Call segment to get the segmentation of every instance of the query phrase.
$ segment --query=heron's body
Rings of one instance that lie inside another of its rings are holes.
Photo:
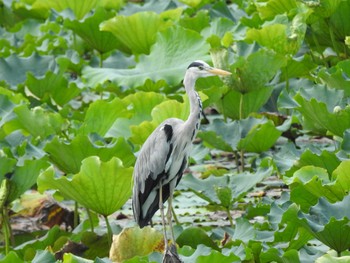
[[[169,199],[169,207],[170,209],[173,192],[182,177],[183,172],[187,165],[187,160],[192,146],[192,142],[199,128],[202,106],[200,98],[194,88],[196,79],[199,77],[217,75],[228,75],[231,73],[221,70],[212,68],[203,61],[194,61],[187,69],[184,80],[184,86],[190,102],[190,115],[186,121],[174,118],[167,119],[156,128],[146,141],[142,147],[138,157],[134,169],[133,206],[134,218],[141,228],[147,225],[157,210],[161,208],[162,219],[164,224],[165,220],[162,210],[162,206],[165,201]],[[168,210],[168,216],[169,224],[171,224],[171,210]]]
[[[158,126],[148,138],[142,148],[134,168],[134,178],[138,177],[138,185],[134,181],[133,196],[133,205],[135,220],[142,227],[148,224],[154,214],[159,208],[159,194],[160,182],[163,188],[163,203],[167,200],[180,180],[183,172],[187,165],[188,155],[191,149],[193,140],[199,128],[202,105],[200,98],[194,89],[186,89],[190,102],[191,108],[189,118],[184,122],[183,120],[172,118],[166,120]],[[194,82],[191,76],[185,76],[184,82],[185,88],[188,82]]]
[[[140,211],[136,213],[139,216],[135,218],[140,227],[147,225],[155,213],[159,208],[159,189],[161,185],[163,187],[162,198],[163,202],[165,202],[180,180],[183,172],[187,164],[187,155],[180,154],[182,151],[187,153],[190,143],[190,142],[181,141],[180,138],[176,138],[172,135],[185,123],[177,119],[168,119],[161,124],[151,135],[144,145],[147,150],[141,152],[138,158],[139,161],[135,167],[135,172],[143,175],[147,175],[140,185],[134,187],[134,195],[138,196],[138,202],[134,202],[134,211]],[[149,169],[145,170],[144,166],[138,165],[141,163],[146,165]],[[162,145],[157,143],[158,141],[167,142]]]

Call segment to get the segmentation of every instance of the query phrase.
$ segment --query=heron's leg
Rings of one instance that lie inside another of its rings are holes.
[[[170,194],[168,201],[167,219],[167,220],[170,228],[172,244],[176,246],[172,224],[172,210],[171,212],[172,206],[172,202],[173,196],[174,195]]]
[[[162,193],[162,185],[160,182],[159,195],[159,207],[161,215],[162,222],[163,228],[164,241],[165,249],[166,251],[168,248],[168,241],[166,231],[166,224],[165,220],[164,209]]]

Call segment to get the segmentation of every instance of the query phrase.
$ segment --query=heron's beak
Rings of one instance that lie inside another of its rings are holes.
[[[220,69],[215,68],[211,68],[207,70],[209,71],[207,72],[209,72],[216,75],[220,75],[225,76],[230,75],[233,73]]]

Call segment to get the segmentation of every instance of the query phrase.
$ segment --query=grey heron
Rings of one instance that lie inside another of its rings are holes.
[[[185,74],[183,83],[190,102],[190,113],[188,119],[185,121],[175,118],[171,118],[164,121],[156,128],[143,145],[139,153],[134,169],[133,178],[134,182],[133,187],[133,196],[132,200],[133,212],[135,220],[141,228],[147,225],[157,210],[159,209],[161,214],[163,229],[165,246],[165,250],[168,251],[168,240],[165,227],[166,227],[163,203],[168,200],[167,220],[170,228],[172,245],[176,245],[172,228],[172,217],[171,210],[173,194],[175,188],[179,182],[186,167],[193,140],[199,128],[202,109],[202,103],[198,94],[195,90],[195,83],[198,78],[217,75],[230,75],[230,72],[215,68],[202,61],[198,60],[189,65]]]

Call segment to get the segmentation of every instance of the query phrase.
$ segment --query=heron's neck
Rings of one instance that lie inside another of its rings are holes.
[[[186,122],[185,123],[186,128],[191,135],[191,140],[193,140],[199,128],[202,109],[202,103],[200,98],[198,94],[194,89],[196,79],[191,77],[192,76],[185,76],[184,83],[185,88],[189,99],[190,107],[190,114]]]

